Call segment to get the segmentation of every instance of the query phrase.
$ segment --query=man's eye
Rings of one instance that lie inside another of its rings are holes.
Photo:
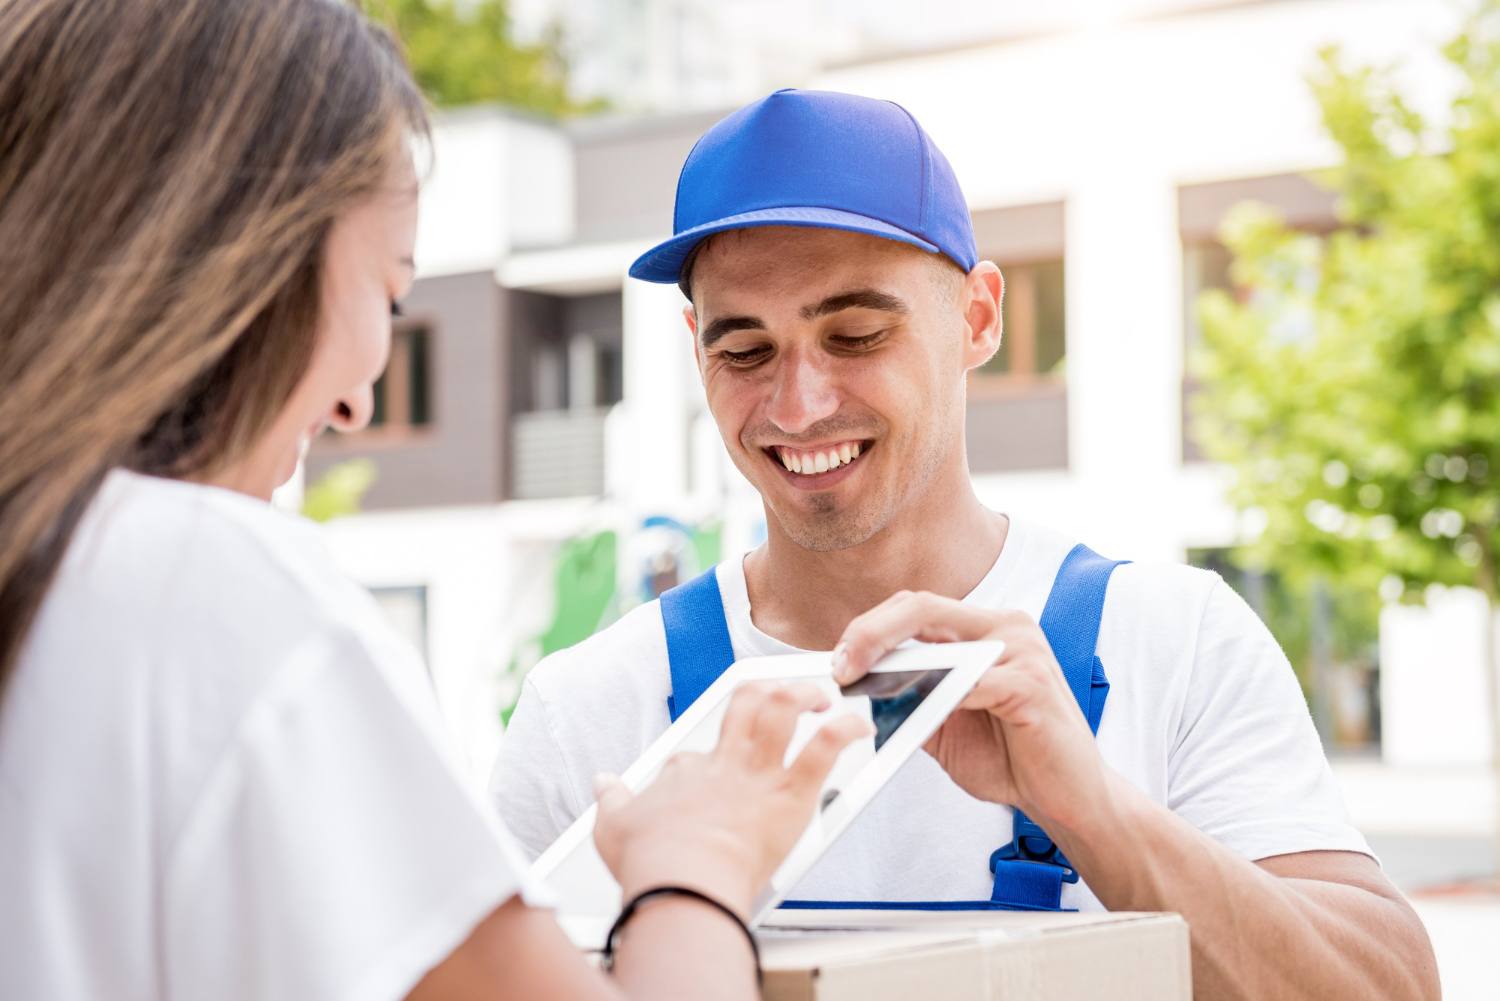
[[[732,365],[749,365],[762,360],[770,349],[764,345],[744,351],[721,351],[719,355]]]
[[[885,338],[890,331],[882,330],[871,334],[858,336],[836,336],[830,339],[834,346],[842,350],[857,351],[873,347]]]

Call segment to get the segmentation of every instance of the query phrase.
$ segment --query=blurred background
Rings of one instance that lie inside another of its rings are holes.
[[[1005,348],[968,385],[968,456],[980,497],[993,508],[1053,523],[1117,558],[1187,561],[1222,573],[1256,608],[1288,651],[1355,818],[1434,932],[1449,997],[1500,997],[1500,897],[1496,897],[1496,555],[1500,542],[1500,8],[1435,0],[1097,0],[1025,4],[924,0],[366,0],[402,36],[423,87],[438,106],[417,249],[420,278],[405,304],[370,430],[316,441],[301,479],[280,497],[322,522],[336,556],[425,654],[440,701],[478,780],[487,772],[526,669],[713,562],[757,544],[766,529],[758,500],[725,456],[698,384],[677,290],[626,280],[632,258],[669,233],[677,171],[697,136],[733,108],[782,86],[833,89],[895,100],[914,113],[948,156],[969,199],[981,256],[998,262],[1007,279]]]

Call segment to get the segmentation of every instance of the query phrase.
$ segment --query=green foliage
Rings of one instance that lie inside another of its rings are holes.
[[[377,478],[377,468],[373,461],[366,459],[353,459],[332,466],[315,482],[305,489],[301,512],[312,521],[326,522],[338,517],[358,513],[364,497]]]
[[[618,537],[614,531],[603,531],[566,540],[559,549],[552,575],[553,617],[546,629],[533,640],[519,644],[505,671],[506,676],[517,682],[543,657],[581,642],[610,621],[609,614],[616,597]],[[519,699],[519,684],[501,711],[502,725],[507,725]]]
[[[361,0],[366,13],[389,26],[402,41],[413,73],[426,96],[439,107],[494,101],[550,117],[561,117],[603,109],[603,101],[574,102],[567,87],[567,68],[556,31],[536,45],[520,44],[513,39],[508,0]]]
[[[1340,196],[1341,229],[1325,239],[1292,231],[1263,206],[1242,206],[1227,221],[1223,235],[1235,258],[1231,276],[1242,295],[1208,292],[1199,303],[1205,342],[1193,365],[1204,386],[1195,414],[1204,451],[1235,469],[1234,502],[1264,514],[1265,528],[1248,555],[1298,587],[1318,579],[1335,580],[1354,593],[1414,596],[1429,584],[1478,586],[1496,600],[1496,546],[1500,539],[1500,114],[1500,1],[1486,0],[1444,53],[1463,83],[1441,128],[1421,117],[1396,91],[1389,69],[1349,68],[1334,49],[1324,53],[1312,83],[1328,131],[1345,159],[1328,177]]]

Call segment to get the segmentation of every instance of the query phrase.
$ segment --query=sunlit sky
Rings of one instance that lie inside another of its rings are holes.
[[[1049,0],[1045,3],[1004,0],[613,0],[511,0],[514,18],[522,37],[536,37],[551,23],[562,26],[573,68],[573,83],[580,96],[605,95],[619,106],[666,110],[736,103],[772,86],[792,84],[826,64],[1060,31],[1103,29],[1126,21],[1173,12],[1244,5],[1248,2],[1293,2],[1297,0]]]

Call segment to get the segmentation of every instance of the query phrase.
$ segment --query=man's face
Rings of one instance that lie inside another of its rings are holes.
[[[733,461],[760,493],[772,517],[792,541],[810,550],[827,551],[859,545],[887,526],[912,500],[924,496],[944,471],[964,475],[963,426],[965,372],[987,358],[998,342],[998,323],[990,343],[975,345],[966,276],[944,258],[894,241],[837,230],[794,227],[760,227],[718,234],[698,254],[691,274],[694,305],[687,310],[708,402]]]

